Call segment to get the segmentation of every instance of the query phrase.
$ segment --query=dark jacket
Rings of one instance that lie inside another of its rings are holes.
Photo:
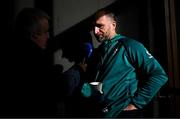
[[[11,56],[11,60],[9,69],[8,74],[9,75],[5,82],[4,82],[6,90],[4,90],[4,94],[3,98],[4,102],[4,109],[2,109],[1,114],[1,115],[5,115],[5,117],[52,117],[56,116],[57,109],[56,105],[58,99],[57,95],[58,87],[58,81],[56,75],[54,75],[51,59],[52,57],[47,52],[40,49],[36,44],[29,40],[23,39],[15,39],[17,42],[14,44]]]

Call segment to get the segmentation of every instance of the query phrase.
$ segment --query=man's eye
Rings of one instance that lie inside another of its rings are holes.
[[[103,28],[105,26],[98,24],[100,25],[95,25],[99,28]]]
[[[98,28],[104,28],[104,26],[102,25]]]

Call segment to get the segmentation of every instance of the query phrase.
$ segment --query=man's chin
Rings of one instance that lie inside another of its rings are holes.
[[[100,44],[101,43],[106,39],[104,38],[97,38],[97,40]]]

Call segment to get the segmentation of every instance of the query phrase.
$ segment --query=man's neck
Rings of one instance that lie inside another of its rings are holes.
[[[111,38],[110,40],[111,40],[117,36],[119,34],[115,33],[114,33]]]

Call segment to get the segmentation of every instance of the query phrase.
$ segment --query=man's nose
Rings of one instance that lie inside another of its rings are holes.
[[[94,28],[94,32],[96,35],[99,31],[99,28],[97,27]]]

